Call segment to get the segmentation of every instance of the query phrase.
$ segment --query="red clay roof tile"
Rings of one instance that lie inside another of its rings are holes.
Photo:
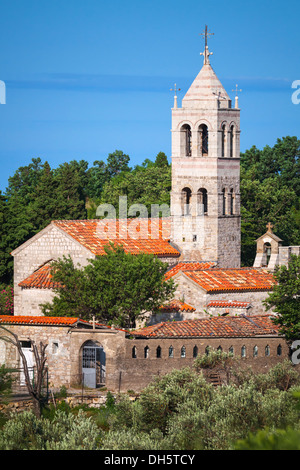
[[[53,289],[60,286],[60,284],[52,280],[51,267],[48,263],[37,270],[24,280],[19,283],[19,286],[23,288],[27,288],[48,289]]]
[[[177,299],[174,299],[168,303],[161,306],[160,309],[160,310],[169,311],[195,311],[195,308]]]
[[[164,322],[137,330],[131,333],[136,337],[153,338],[190,337],[251,337],[267,335],[278,335],[278,328],[272,321],[270,316],[258,316],[248,317],[244,316],[234,317],[216,317],[193,320]]]
[[[166,280],[171,278],[172,277],[180,271],[184,272],[187,271],[193,271],[206,270],[214,267],[216,263],[214,262],[180,262],[174,266],[166,272],[165,277]]]
[[[187,277],[195,282],[207,292],[219,292],[242,291],[271,291],[275,283],[275,280],[273,274],[264,269],[246,268],[241,268],[239,269],[215,269],[192,271],[184,271],[184,273]]]
[[[220,300],[216,300],[214,301],[210,301],[207,305],[207,307],[232,308],[246,308],[250,306],[251,305],[250,302],[230,301]]]
[[[178,257],[181,253],[169,244],[170,234],[170,218],[144,219],[138,219],[118,219],[64,220],[56,220],[51,223],[63,230],[95,255],[105,255],[104,247],[110,241],[123,246],[125,252],[136,254],[143,252],[163,257],[168,256]]]

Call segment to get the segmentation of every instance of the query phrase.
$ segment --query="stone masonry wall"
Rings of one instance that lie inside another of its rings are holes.
[[[18,335],[20,341],[35,341],[37,345],[41,342],[47,345],[46,351],[49,383],[50,388],[59,388],[64,385],[68,388],[73,385],[81,384],[82,376],[82,351],[84,344],[88,341],[92,341],[96,342],[103,347],[106,355],[106,384],[109,390],[118,390],[119,382],[119,374],[122,369],[123,360],[125,352],[125,335],[123,331],[113,330],[72,329],[69,327],[22,325],[9,325],[8,328]],[[5,350],[1,349],[1,362],[10,367],[22,369],[23,365],[16,348],[10,344],[6,343]]]
[[[50,293],[41,292],[39,289],[35,289],[30,293],[25,289],[20,288],[18,284],[25,279],[45,263],[51,260],[56,260],[70,254],[75,264],[79,263],[83,266],[87,264],[87,260],[94,257],[91,252],[72,239],[55,226],[49,226],[44,231],[31,239],[20,251],[16,250],[14,257],[14,315],[39,315],[40,313],[38,305],[41,299],[46,301],[52,297]]]
[[[267,372],[269,368],[282,361],[288,358],[288,347],[282,338],[270,337],[263,338],[174,338],[136,339],[126,340],[126,351],[125,368],[126,372],[122,377],[122,390],[126,391],[131,390],[140,391],[150,383],[150,381],[169,373],[173,370],[188,367],[192,367],[195,359],[193,356],[193,349],[196,345],[198,349],[198,355],[204,355],[206,346],[216,349],[221,346],[224,352],[228,352],[229,348],[233,347],[235,357],[240,358],[240,365],[246,367],[251,366],[254,372],[261,373]],[[246,357],[241,359],[241,350],[242,346],[246,346]],[[161,358],[156,358],[156,350],[159,345],[161,349]],[[132,349],[135,345],[137,353],[137,358],[132,358]],[[147,358],[144,357],[144,347],[149,346],[149,353]],[[171,345],[174,349],[174,357],[169,357],[169,348]],[[282,348],[282,356],[277,356],[277,348],[280,344]],[[254,346],[258,346],[258,356],[254,358],[253,353]],[[270,355],[266,357],[265,352],[266,345],[270,347]],[[181,348],[185,346],[185,358],[181,354]]]

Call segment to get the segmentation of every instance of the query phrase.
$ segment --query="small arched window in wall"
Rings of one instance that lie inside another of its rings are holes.
[[[258,355],[258,348],[256,344],[253,349],[253,357],[257,357]]]
[[[161,355],[162,351],[160,346],[158,346],[156,350],[156,356],[157,358],[161,358]]]
[[[147,345],[144,349],[144,358],[148,358],[149,356],[149,348]]]
[[[207,190],[204,188],[200,188],[197,193],[197,211],[198,215],[207,215],[208,211],[208,201]]]
[[[135,345],[132,349],[132,358],[136,358],[137,356],[137,349]]]
[[[197,358],[198,354],[198,347],[196,346],[194,346],[193,351],[193,358]]]
[[[192,135],[191,128],[188,124],[184,124],[181,128],[181,155],[184,156],[191,156],[192,154]]]
[[[186,187],[182,189],[181,195],[182,213],[182,215],[189,215],[190,213],[191,202],[192,192],[190,188]]]
[[[277,356],[281,356],[282,354],[282,347],[280,343],[277,347]]]
[[[233,355],[234,355],[234,349],[232,345],[229,349],[229,353]]]
[[[205,349],[205,354],[208,355],[209,355],[210,351],[210,347],[208,345]]]
[[[241,349],[241,357],[244,358],[246,357],[246,347],[244,344]]]
[[[225,157],[225,153],[226,137],[226,126],[224,123],[222,126],[222,157]]]
[[[199,127],[198,131],[199,137],[198,136],[199,142],[200,152],[199,152],[201,156],[207,156],[208,154],[208,137],[209,139],[208,133],[208,129],[207,125],[203,124],[202,123]]]
[[[181,358],[185,358],[186,356],[186,350],[185,346],[182,346],[181,351]]]
[[[270,356],[270,349],[269,345],[266,345],[265,350],[265,355],[266,357]]]
[[[221,346],[222,345],[218,346],[217,351],[222,351],[223,350]]]
[[[174,356],[174,350],[173,346],[170,346],[169,349],[169,358],[173,358]]]
[[[233,157],[234,155],[234,126],[232,125],[231,124],[229,133],[230,145],[230,157]]]

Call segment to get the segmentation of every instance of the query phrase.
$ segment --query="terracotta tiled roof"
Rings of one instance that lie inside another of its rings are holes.
[[[35,316],[10,316],[2,315],[0,318],[0,323],[9,324],[14,324],[49,325],[74,325],[78,323],[78,322],[90,325],[90,323],[86,321],[82,320],[78,318],[64,317],[57,317]]]
[[[246,268],[241,268],[239,269],[215,269],[191,271],[184,271],[184,273],[187,277],[195,282],[207,292],[219,292],[242,291],[271,291],[275,283],[275,280],[272,274],[266,270],[262,269]]]
[[[132,333],[137,337],[153,338],[182,337],[250,337],[268,335],[278,335],[278,328],[274,325],[269,316],[258,316],[248,317],[244,316],[234,317],[227,317],[215,317],[204,319],[164,322],[137,330]]]
[[[169,311],[175,311],[173,310],[180,311],[195,311],[195,308],[177,299],[173,299],[173,300],[166,304],[161,306],[160,309],[160,310]]]
[[[58,220],[51,223],[63,230],[82,245],[96,255],[105,255],[104,247],[110,241],[123,246],[125,252],[136,254],[143,252],[163,257],[166,256],[172,256],[176,257],[181,254],[173,247],[169,244],[170,234],[170,218],[156,219],[140,219],[115,219],[78,220]]]
[[[165,277],[166,280],[172,277],[180,271],[193,271],[206,270],[213,267],[217,263],[211,262],[179,262],[179,263],[170,269],[166,272]]]
[[[210,301],[207,305],[207,307],[211,307],[228,308],[246,308],[250,306],[251,305],[250,302],[229,301],[221,301],[215,300],[217,301]]]
[[[73,317],[58,317],[36,316],[16,316],[0,315],[0,323],[5,324],[25,325],[48,326],[70,326],[87,327],[92,328],[92,323],[88,321]],[[106,325],[101,323],[95,322],[95,327],[102,329],[112,329],[112,327]],[[127,331],[125,330],[117,329],[120,331]]]
[[[49,289],[53,289],[60,286],[60,284],[52,280],[51,267],[48,263],[37,270],[24,280],[19,283],[19,286],[23,288],[28,288]]]

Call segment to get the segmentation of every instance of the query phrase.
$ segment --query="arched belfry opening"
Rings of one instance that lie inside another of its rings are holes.
[[[90,340],[85,343],[82,348],[82,379],[83,385],[89,388],[97,388],[105,386],[106,372],[106,354],[103,347],[98,343]]]
[[[198,129],[198,136],[199,152],[200,156],[207,156],[209,147],[208,148],[209,140],[209,135],[208,128],[206,124],[201,124]]]
[[[204,188],[200,188],[197,193],[197,214],[200,215],[207,215],[208,213],[208,199],[207,190]]]
[[[181,201],[182,215],[190,215],[191,213],[191,204],[192,192],[190,188],[186,187],[182,189],[181,196]]]
[[[184,124],[181,128],[181,155],[186,156],[191,156],[192,154],[192,133],[190,125],[186,124]]]
[[[226,124],[223,124],[221,130],[221,153],[222,157],[225,157],[226,139]]]

